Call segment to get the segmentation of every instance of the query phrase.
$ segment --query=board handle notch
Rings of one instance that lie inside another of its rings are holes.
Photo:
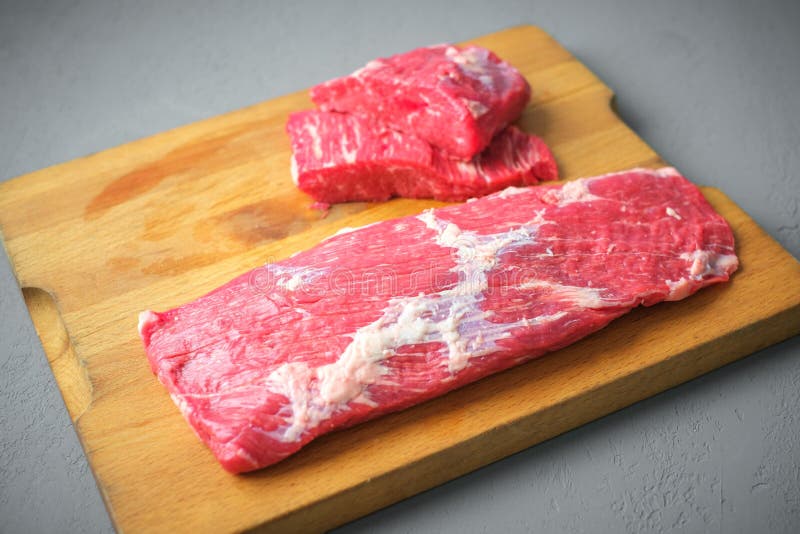
[[[23,287],[22,292],[33,323],[53,372],[58,378],[57,382],[71,419],[75,423],[90,406],[93,398],[93,386],[85,362],[78,357],[63,321],[54,296],[42,288],[34,287]]]

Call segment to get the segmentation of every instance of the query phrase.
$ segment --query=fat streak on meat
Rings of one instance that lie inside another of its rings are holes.
[[[317,436],[426,401],[481,378],[565,346],[597,330],[634,307],[685,298],[702,287],[727,280],[738,264],[731,229],[691,183],[670,168],[655,170],[639,169],[571,182],[564,185],[509,189],[474,201],[337,233],[309,250],[248,272],[197,300],[165,312],[142,312],[139,329],[151,366],[199,437],[208,445],[224,468],[234,473],[263,468],[294,453]]]
[[[489,50],[476,46],[435,45],[372,61],[352,74],[312,87],[311,98],[323,111],[348,112],[380,119],[395,129],[414,134],[458,159],[469,160],[488,146],[493,136],[519,117],[530,97],[530,86],[520,73]]]
[[[542,180],[555,180],[558,176],[557,166],[550,150],[542,140],[511,126],[499,134],[483,152],[467,162],[452,159],[440,149],[433,146],[415,135],[390,129],[377,121],[348,114],[312,110],[292,113],[286,126],[292,142],[292,175],[297,186],[318,201],[328,203],[386,200],[395,196],[411,198],[432,198],[451,201],[486,195],[512,185],[533,185]]]

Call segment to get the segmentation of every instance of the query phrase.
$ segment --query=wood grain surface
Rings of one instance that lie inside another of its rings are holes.
[[[142,309],[164,310],[192,300],[247,270],[307,248],[341,228],[414,213],[442,203],[400,199],[378,204],[358,203],[334,206],[326,216],[310,208],[311,200],[293,187],[289,173],[289,143],[283,128],[288,112],[312,106],[303,91],[0,183],[0,231],[36,327],[113,520],[120,531],[316,531],[335,526],[470,471],[683,382],[800,332],[800,265],[719,190],[703,189],[708,199],[733,227],[742,266],[730,283],[708,288],[687,300],[636,310],[575,345],[406,411],[320,438],[294,457],[256,473],[238,476],[225,473],[191,430],[149,369],[135,326]],[[470,41],[491,49],[521,70],[535,91],[519,125],[543,137],[553,149],[565,179],[664,162],[612,112],[610,89],[542,30],[524,25]],[[701,185],[704,177],[687,177]]]

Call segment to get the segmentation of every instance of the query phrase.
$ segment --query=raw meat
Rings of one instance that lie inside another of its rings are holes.
[[[557,166],[549,149],[542,140],[511,126],[498,135],[484,151],[468,162],[451,159],[441,150],[414,135],[390,129],[373,120],[342,113],[314,111],[292,113],[286,127],[292,142],[292,175],[296,185],[316,200],[327,203],[386,200],[394,196],[448,200],[463,200],[497,191],[511,185],[532,185],[541,180],[553,180],[558,178]]]
[[[530,86],[520,73],[488,50],[475,46],[460,47],[447,45],[438,45],[413,50],[409,52],[371,61],[351,75],[326,82],[312,88],[311,99],[324,111],[350,112],[379,119],[396,129],[414,134],[445,151],[455,158],[468,160],[483,150],[495,134],[518,118],[530,98]]]
[[[513,188],[470,202],[340,232],[305,252],[244,274],[198,300],[162,313],[142,312],[139,328],[151,367],[200,438],[207,443],[224,468],[232,472],[255,470],[283,459],[319,435],[417,404],[486,376],[567,345],[599,329],[635,306],[682,299],[704,286],[726,280],[737,267],[733,236],[727,222],[710,207],[698,189],[671,168],[653,171],[639,169],[552,186]]]

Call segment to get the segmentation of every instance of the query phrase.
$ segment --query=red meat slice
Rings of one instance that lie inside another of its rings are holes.
[[[698,189],[671,168],[654,171],[639,169],[552,186],[514,188],[464,204],[437,209],[336,234],[305,252],[244,274],[196,301],[162,313],[142,312],[139,327],[151,367],[199,436],[226,469],[232,472],[255,470],[283,459],[319,435],[417,404],[476,380],[567,345],[599,329],[635,306],[682,299],[704,286],[727,280],[738,265],[731,228],[708,204]]]
[[[485,195],[512,185],[532,185],[541,180],[556,180],[559,172],[552,154],[543,141],[512,126],[501,132],[483,152],[468,162],[451,159],[441,150],[414,135],[389,129],[376,121],[348,114],[316,111],[292,113],[286,127],[292,142],[292,175],[297,186],[318,201],[327,203],[386,200],[394,196],[413,198],[430,198],[455,201]]]
[[[367,65],[348,76],[329,81],[312,88],[311,99],[324,111],[350,112],[379,119],[396,129],[417,135],[457,159],[468,160],[487,147],[493,136],[519,117],[530,97],[530,86],[520,73],[489,50],[475,46],[460,47],[449,45],[438,45],[413,50],[409,52],[371,61]]]

